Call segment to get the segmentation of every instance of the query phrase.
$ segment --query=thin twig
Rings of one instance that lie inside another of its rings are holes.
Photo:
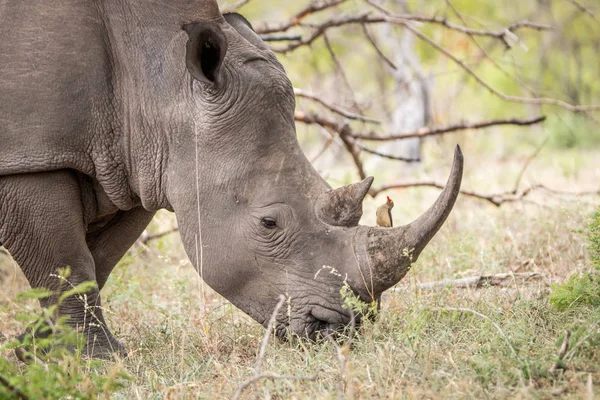
[[[565,334],[565,338],[562,344],[558,354],[557,360],[549,370],[549,375],[554,375],[558,369],[563,369],[563,360],[568,350],[569,346],[569,342],[571,335],[571,333],[568,329]]]
[[[526,170],[531,163],[539,154],[548,142],[551,136],[547,136],[536,148],[532,154],[528,157],[520,170],[516,180],[515,179],[515,184],[513,188],[513,193],[517,193],[519,187],[523,176]]]
[[[583,12],[591,16],[594,20],[598,21],[598,20],[593,12],[589,10],[589,9],[577,1],[575,0],[566,0],[570,3]]]
[[[250,2],[252,0],[239,0],[239,1],[235,3],[230,6],[225,7],[223,13],[236,11],[238,9]]]
[[[600,319],[596,321],[588,328],[588,334],[587,334],[574,345],[568,352],[568,353],[565,358],[566,361],[569,362],[572,360],[575,355],[577,350],[592,334],[596,333],[598,332],[594,332],[594,330],[599,323],[600,325]]]
[[[277,27],[268,28],[262,27],[256,28],[258,33],[284,32],[293,26],[299,25],[313,29],[312,33],[304,38],[300,41],[281,48],[273,48],[275,52],[285,53],[292,51],[299,47],[309,45],[322,36],[330,29],[352,24],[369,24],[390,23],[399,24],[413,21],[424,23],[437,24],[451,30],[470,35],[491,37],[499,40],[508,45],[507,38],[509,37],[513,40],[518,40],[518,38],[514,33],[515,29],[526,28],[537,30],[552,30],[553,26],[533,23],[529,21],[519,21],[496,31],[476,29],[454,24],[449,22],[443,17],[433,17],[417,15],[403,14],[393,14],[388,12],[388,15],[379,15],[371,16],[369,11],[360,14],[333,18],[319,24],[295,23],[285,23]]]
[[[265,373],[261,373],[262,365],[268,343],[278,314],[286,299],[285,295],[280,295],[279,300],[274,309],[266,327],[266,331],[261,342],[254,370],[255,370],[253,377],[243,382],[237,389],[232,398],[234,400],[238,399],[246,388],[256,382],[263,379],[268,379],[277,380],[281,379],[288,380],[315,380],[318,376],[319,370],[312,376],[284,376],[269,372]]]
[[[0,376],[0,384],[1,384],[7,388],[18,400],[29,400],[29,397],[27,396],[22,392],[14,386],[8,382],[8,380],[1,375]]]
[[[353,120],[359,120],[364,122],[368,122],[380,125],[381,121],[345,110],[339,107],[327,102],[315,94],[298,88],[294,88],[294,94],[299,97],[305,98],[316,102],[322,105],[331,111],[344,117]]]
[[[471,309],[465,308],[446,307],[442,308],[431,308],[432,311],[436,311],[440,312],[445,311],[450,311],[471,313],[484,319],[490,322],[505,340],[512,353],[516,358],[520,359],[520,358],[506,335],[498,324],[491,319],[485,315],[477,311]]]
[[[351,85],[346,73],[343,65],[337,56],[331,45],[327,34],[323,32],[323,39],[329,54],[336,67],[336,71],[342,79],[345,85],[351,94],[351,98],[353,103],[354,108],[358,110],[362,113],[358,104],[356,101],[356,97],[355,92]]]
[[[422,160],[419,158],[410,158],[392,155],[379,152],[368,148],[356,142],[356,146],[363,151],[384,158],[400,161],[411,163],[414,162],[419,162]]]
[[[533,97],[538,97],[534,90],[533,90],[524,82],[501,66],[495,59],[491,57],[488,53],[479,43],[476,37],[472,35],[468,35],[471,39],[480,50],[482,55],[487,59],[500,71],[506,76],[518,83],[522,87],[526,89]],[[455,7],[450,0],[446,0],[446,2],[453,11],[462,21],[463,25],[468,26],[467,22],[461,13]],[[522,47],[524,47],[523,41],[518,40]]]
[[[265,333],[262,340],[255,366],[255,374],[258,375],[261,370],[262,364],[266,350],[270,337],[274,325],[279,311],[283,305],[286,299],[285,295],[279,295],[279,299],[268,322]]]
[[[310,159],[310,163],[313,164],[325,153],[334,141],[334,136],[330,136],[325,142],[323,146],[319,152],[314,156]]]
[[[338,389],[338,393],[337,398],[342,399],[344,395],[345,390],[346,376],[345,372],[346,370],[346,358],[344,354],[345,349],[350,348],[347,344],[342,347],[333,339],[331,335],[327,335],[326,337],[329,342],[333,345],[336,351],[336,355],[339,365],[339,378],[337,382]]]
[[[452,30],[472,36],[485,36],[497,39],[504,43],[507,48],[511,47],[507,39],[518,40],[518,38],[514,33],[515,30],[525,27],[536,30],[553,30],[553,26],[535,23],[528,21],[518,21],[510,25],[496,31],[479,29],[475,29],[465,26],[458,25],[448,22],[446,17],[427,17],[414,15],[400,14],[395,14],[371,0],[367,0],[367,3],[379,11],[390,17],[407,21],[414,21],[418,22],[438,24],[448,29]]]
[[[264,379],[279,380],[293,380],[314,381],[317,379],[319,374],[322,371],[319,369],[314,375],[310,376],[284,376],[269,372],[263,373],[259,375],[256,375],[241,384],[236,391],[232,397],[232,400],[238,400],[242,393],[246,388],[259,381]]]
[[[470,75],[481,85],[487,89],[497,97],[506,101],[527,104],[540,104],[555,105],[571,111],[591,111],[600,109],[600,104],[582,105],[574,105],[558,99],[541,97],[534,97],[536,98],[514,96],[505,94],[497,90],[485,81],[461,60],[460,60],[449,51],[440,45],[428,36],[405,21],[399,21],[398,23],[404,26],[419,38],[429,44],[441,53],[458,65]]]
[[[364,167],[359,155],[359,149],[354,139],[350,135],[351,130],[348,124],[344,124],[341,129],[338,130],[339,136],[347,150],[350,154],[353,159],[355,165],[358,173],[361,180],[364,180],[367,176],[364,170]]]
[[[375,50],[378,55],[386,64],[392,68],[392,70],[397,70],[397,66],[395,64],[390,58],[385,55],[376,42],[368,30],[366,24],[361,24],[365,36]]]
[[[517,201],[521,200],[529,194],[532,188],[529,188],[519,193],[515,194],[508,192],[492,194],[485,194],[465,189],[460,189],[460,193],[466,196],[484,200],[498,207],[504,203]],[[416,187],[434,187],[440,189],[444,189],[446,185],[431,181],[416,181],[418,182],[394,183],[388,184],[376,189],[372,187],[369,193],[375,196],[384,191],[394,189]]]
[[[464,189],[460,189],[460,193],[466,196],[475,198],[486,201],[498,207],[505,203],[521,201],[535,190],[540,189],[557,195],[576,196],[589,196],[600,195],[600,189],[588,191],[565,191],[549,188],[542,184],[535,184],[516,193],[512,191],[490,194],[486,194]],[[431,181],[416,181],[418,182],[394,183],[388,184],[376,189],[371,187],[369,194],[375,196],[384,191],[392,189],[416,187],[434,187],[442,190],[446,185]]]
[[[257,33],[262,34],[281,32],[285,32],[291,28],[300,24],[303,19],[310,15],[338,5],[346,1],[347,0],[334,0],[332,1],[328,1],[312,2],[307,6],[301,10],[291,18],[285,22],[270,26],[260,26],[255,29]]]
[[[179,231],[179,227],[175,227],[165,231],[157,233],[158,234],[148,235],[146,236],[141,238],[139,242],[145,245],[146,245],[151,241],[156,240],[168,235]]]

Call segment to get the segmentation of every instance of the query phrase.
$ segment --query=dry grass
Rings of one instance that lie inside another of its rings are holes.
[[[541,192],[530,199],[535,203],[522,202],[495,208],[472,199],[461,198],[446,225],[434,239],[406,279],[384,296],[382,311],[376,322],[362,326],[350,349],[336,347],[329,342],[313,345],[272,340],[267,347],[261,371],[296,377],[317,375],[314,380],[258,380],[244,391],[241,398],[530,398],[547,398],[555,395],[588,398],[600,395],[600,331],[587,329],[600,319],[600,309],[581,307],[558,313],[548,305],[548,283],[564,280],[569,274],[586,269],[589,263],[583,231],[587,218],[599,201],[597,196],[561,199]],[[242,383],[252,377],[264,330],[208,288],[201,299],[200,280],[185,256],[176,233],[151,243],[150,248],[134,247],[117,268],[103,293],[109,323],[117,336],[125,340],[131,354],[126,360],[102,363],[101,371],[125,370],[133,379],[113,398],[138,399],[230,398]],[[563,188],[586,189],[598,181],[597,152],[581,153],[574,170],[563,173],[570,154],[549,152],[534,161],[525,179]],[[21,332],[26,324],[17,315],[38,312],[35,302],[14,300],[17,294],[29,287],[21,273],[7,255],[0,254],[0,330],[10,338]],[[501,288],[416,291],[413,283],[516,270],[541,272],[546,281]],[[496,190],[496,182],[510,182],[518,172],[518,160],[484,172],[470,167],[479,162],[466,146],[467,170],[465,184],[474,186],[485,181],[480,190]],[[425,209],[438,192],[424,189],[394,192],[396,222],[407,222]],[[572,331],[572,345],[586,337],[565,370],[554,376],[547,372],[555,362],[566,330]],[[154,232],[167,229],[174,223],[172,215],[161,213],[148,229]],[[371,223],[378,200],[366,202],[364,223]],[[443,178],[448,166],[425,166],[429,174]],[[23,371],[11,352],[0,354]],[[457,308],[483,313],[486,319],[470,311],[460,313]]]

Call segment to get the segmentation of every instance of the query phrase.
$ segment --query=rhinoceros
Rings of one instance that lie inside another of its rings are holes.
[[[32,287],[49,289],[55,294],[41,300],[41,306],[56,304],[58,294],[86,280],[97,283],[85,296],[69,296],[56,310],[86,337],[85,353],[92,357],[109,357],[116,352],[125,354],[125,346],[110,333],[102,314],[100,293],[115,265],[145,229],[158,209],[174,211],[186,253],[206,284],[265,327],[282,293],[287,299],[287,307],[277,315],[276,334],[314,338],[321,332],[349,325],[353,313],[345,308],[339,291],[346,286],[364,301],[377,301],[385,290],[398,283],[446,219],[459,192],[464,158],[457,146],[448,183],[433,206],[414,222],[397,228],[359,226],[363,202],[373,178],[333,190],[308,162],[296,138],[294,115],[295,101],[293,88],[281,64],[242,15],[221,13],[215,0],[64,0],[58,3],[45,1],[0,0],[0,241],[18,264]],[[55,271],[67,265],[70,269],[69,284],[62,281]]]

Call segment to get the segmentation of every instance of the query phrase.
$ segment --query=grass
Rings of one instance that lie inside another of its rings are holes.
[[[259,380],[245,389],[241,398],[496,398],[519,397],[547,398],[557,394],[583,398],[600,394],[600,308],[582,304],[558,312],[549,302],[550,290],[546,283],[560,282],[591,265],[584,232],[596,197],[568,198],[567,202],[544,193],[532,197],[536,204],[522,202],[495,208],[473,199],[461,198],[444,228],[433,240],[407,278],[393,290],[386,293],[378,320],[362,326],[350,349],[327,342],[315,345],[270,340],[261,370],[286,376],[315,377],[310,380]],[[120,399],[230,398],[241,384],[253,376],[264,329],[203,285],[184,255],[177,233],[153,242],[148,248],[134,247],[117,267],[103,293],[107,319],[115,334],[126,342],[131,356],[115,362],[89,362],[65,355],[55,364],[68,369],[68,376],[85,377],[71,382],[71,388],[91,387],[89,399],[104,396]],[[31,317],[39,314],[35,301],[16,298],[27,286],[23,275],[7,256],[0,254],[0,263],[3,273],[0,294],[0,331],[11,338],[22,331]],[[492,287],[476,290],[449,288],[439,291],[417,291],[414,283],[513,270],[543,272],[545,282],[524,283],[505,288]],[[437,195],[435,190],[395,192],[397,221],[407,222]],[[3,348],[0,373],[16,377],[22,375],[29,385],[43,385],[45,381],[32,377],[31,368],[18,362],[12,351]],[[571,331],[572,358],[563,362],[567,369],[551,376],[548,371],[555,361],[567,329]],[[548,165],[551,154],[535,163],[529,173],[540,179],[553,174]],[[172,215],[162,212],[149,228],[160,232],[174,224]],[[377,201],[366,203],[365,218],[368,223]],[[54,375],[46,375],[46,379],[59,379]]]

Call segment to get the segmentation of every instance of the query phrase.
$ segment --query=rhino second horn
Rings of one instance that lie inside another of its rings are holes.
[[[435,203],[422,215],[410,224],[395,228],[366,227],[360,226],[354,240],[355,253],[359,263],[357,276],[349,276],[351,285],[362,297],[375,299],[384,291],[394,285],[402,279],[410,269],[412,263],[416,261],[421,252],[431,239],[441,227],[452,209],[460,190],[463,170],[463,157],[460,147],[456,146],[452,168],[447,184]]]
[[[317,200],[316,211],[317,216],[320,220],[329,225],[349,227],[357,226],[362,216],[362,203],[372,184],[374,179],[373,177],[367,177],[363,181],[327,191],[321,194]]]

